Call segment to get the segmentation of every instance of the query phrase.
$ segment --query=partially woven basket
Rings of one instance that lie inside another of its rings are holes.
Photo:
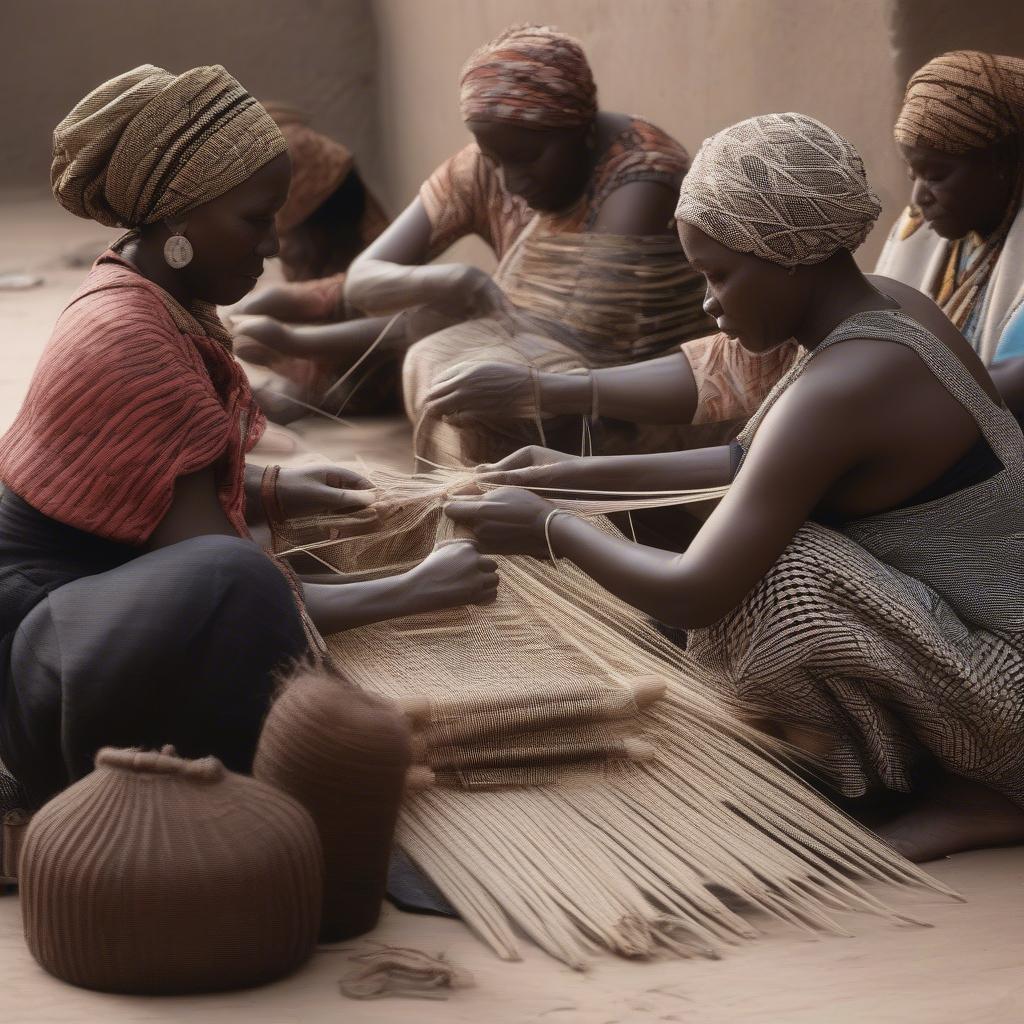
[[[388,863],[411,754],[409,729],[404,717],[395,707],[363,693],[332,674],[313,669],[300,669],[288,682],[271,709],[260,738],[254,764],[256,777],[289,793],[310,812],[319,830],[326,863],[321,940],[329,943],[365,933],[376,925],[385,893]]]
[[[286,795],[257,780],[228,772],[215,757],[185,761],[167,746],[160,753],[106,748],[97,754],[95,771],[53,799],[34,816],[25,836],[20,861],[21,899],[27,946],[48,972],[72,984],[103,991],[142,994],[186,994],[246,987],[270,981],[300,966],[312,954],[319,929],[323,867],[318,832],[306,811]]]

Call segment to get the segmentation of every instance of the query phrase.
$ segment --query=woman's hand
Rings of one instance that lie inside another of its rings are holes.
[[[498,582],[497,567],[493,559],[482,556],[476,546],[468,541],[453,541],[442,544],[422,562],[407,574],[409,584],[413,591],[413,605],[416,611],[429,611],[471,604],[489,604],[496,599]]]
[[[256,365],[265,365],[267,358],[266,348],[280,355],[300,355],[300,346],[293,331],[285,324],[269,316],[231,317],[231,331],[235,339],[235,354],[240,358]]]
[[[538,414],[536,386],[529,366],[492,362],[470,364],[464,362],[452,366],[435,379],[428,394],[425,409],[425,414],[457,422],[463,419],[482,419],[486,420],[533,417]]]
[[[428,304],[432,308],[455,319],[466,320],[488,316],[503,311],[507,308],[507,301],[501,289],[490,275],[478,268],[467,264],[454,263],[438,265],[426,268],[430,274],[432,285],[432,296]]]
[[[466,499],[450,502],[443,509],[449,518],[472,531],[481,551],[494,554],[515,555],[527,555],[537,558],[547,558],[549,553],[545,535],[545,522],[555,506],[528,491],[511,487],[501,487],[477,499]]]
[[[285,321],[302,319],[304,311],[301,295],[297,295],[289,289],[288,285],[272,285],[268,287],[258,288],[231,306],[225,308],[222,312],[231,317],[263,315]]]
[[[371,526],[377,519],[376,509],[371,508],[377,496],[372,483],[354,471],[329,463],[282,468],[277,481],[278,502],[285,517],[289,519],[318,514],[358,513],[358,518]]]
[[[485,483],[517,486],[538,489],[572,487],[571,475],[574,467],[585,463],[582,457],[539,446],[531,445],[520,449],[497,463],[476,466],[477,480]]]

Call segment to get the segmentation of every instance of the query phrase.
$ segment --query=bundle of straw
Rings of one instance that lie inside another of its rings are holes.
[[[570,564],[501,557],[499,596],[493,605],[453,609],[355,629],[325,639],[336,664],[357,686],[404,702],[434,763],[434,785],[413,791],[403,811],[397,841],[500,957],[517,959],[517,928],[552,955],[578,969],[600,948],[635,957],[669,949],[673,954],[716,956],[722,946],[757,934],[735,901],[809,931],[846,932],[833,913],[863,910],[903,923],[911,920],[887,908],[855,879],[947,891],[802,784],[765,737],[753,730],[643,614],[602,590]],[[293,522],[283,532],[284,541],[335,570],[361,579],[393,573],[416,563],[456,531],[441,508],[473,475],[439,472],[412,478],[377,470],[381,529],[371,536],[348,533],[343,516]],[[602,512],[705,500],[710,491],[640,496],[593,495],[585,501],[561,497],[557,504],[601,521]],[[618,749],[608,726],[615,721],[628,727]]]

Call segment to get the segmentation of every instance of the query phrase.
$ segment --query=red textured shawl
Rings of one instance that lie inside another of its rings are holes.
[[[60,316],[31,381],[29,392],[12,427],[0,440],[0,480],[46,516],[95,535],[135,545],[143,544],[170,508],[176,477],[215,465],[220,500],[230,522],[244,538],[249,536],[244,517],[244,456],[263,432],[266,421],[254,402],[246,377],[224,343],[209,336],[194,318],[116,254],[109,251],[98,259],[83,285]]]

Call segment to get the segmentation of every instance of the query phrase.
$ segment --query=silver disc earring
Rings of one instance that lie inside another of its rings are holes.
[[[184,235],[176,233],[170,236],[165,243],[163,251],[165,261],[172,269],[182,269],[192,261],[194,254],[193,246]]]

